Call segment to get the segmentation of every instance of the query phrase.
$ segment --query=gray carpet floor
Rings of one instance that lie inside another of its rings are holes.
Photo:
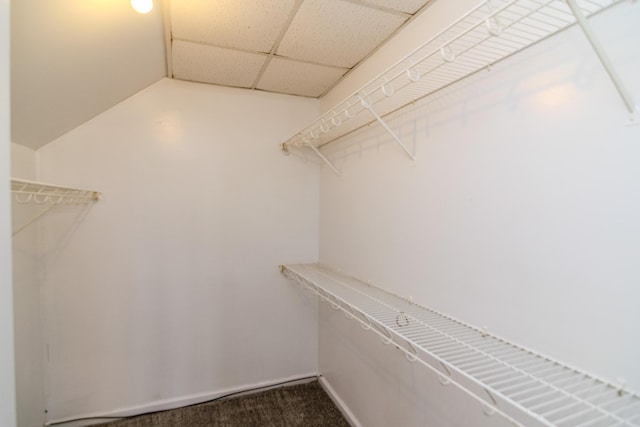
[[[315,427],[349,427],[348,423],[318,383],[316,380],[311,383],[282,387],[252,394],[229,398],[207,403],[110,422],[98,426],[111,427],[203,427],[207,426],[226,427],[296,426]]]

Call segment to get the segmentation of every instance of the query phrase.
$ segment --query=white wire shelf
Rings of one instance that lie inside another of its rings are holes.
[[[11,181],[11,190],[17,202],[23,204],[31,203],[38,204],[83,204],[90,201],[99,199],[101,194],[99,191],[59,186],[52,184],[43,183],[12,178]]]
[[[640,396],[617,385],[611,384],[584,372],[509,342],[484,331],[321,265],[284,265],[280,267],[282,274],[314,293],[337,310],[341,310],[347,317],[360,323],[363,328],[379,335],[384,343],[396,346],[412,362],[420,363],[436,375],[443,386],[454,386],[476,400],[486,415],[503,417],[515,425],[533,426],[584,427],[640,427]]]
[[[290,148],[311,148],[338,173],[337,169],[319,152],[319,148],[378,120],[413,159],[413,154],[386,125],[382,119],[387,115],[429,95],[478,71],[489,68],[493,64],[578,22],[592,42],[593,35],[587,28],[585,18],[623,0],[488,0],[481,3],[407,55],[296,134],[280,145],[283,152],[288,153]],[[594,45],[594,49],[609,72],[632,116],[637,113],[637,108],[617,77],[603,50]]]
[[[30,225],[52,208],[61,205],[84,205],[91,202],[99,200],[101,194],[99,191],[60,186],[52,184],[38,182],[12,178],[11,181],[11,190],[14,200],[20,204],[31,204],[43,206],[42,210],[36,214],[33,218],[13,232],[13,236],[16,235]]]

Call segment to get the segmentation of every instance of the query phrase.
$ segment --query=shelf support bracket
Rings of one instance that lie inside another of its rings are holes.
[[[329,159],[320,152],[318,148],[313,145],[312,143],[308,142],[307,145],[325,162],[336,174],[336,175],[340,176],[341,174],[340,172]]]
[[[415,161],[415,156],[403,143],[399,138],[391,129],[387,124],[373,108],[370,102],[363,97],[359,95],[358,98],[360,99],[361,105],[371,113],[374,117],[392,137],[401,147],[411,159]]]
[[[640,108],[634,102],[631,96],[607,55],[605,49],[600,43],[583,13],[575,0],[565,0],[572,11],[578,23],[613,83],[631,115],[629,124],[638,124],[640,121]]]
[[[54,207],[56,206],[55,204],[51,204],[42,210],[31,219],[16,230],[12,232],[12,237],[14,237],[18,234],[36,221]]]

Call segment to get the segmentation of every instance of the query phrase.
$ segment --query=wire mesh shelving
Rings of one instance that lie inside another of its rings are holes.
[[[82,205],[99,200],[101,194],[99,191],[60,186],[52,184],[38,182],[12,178],[11,181],[11,190],[14,200],[20,204],[31,204],[43,207],[34,217],[24,224],[13,231],[13,237],[30,225],[47,212],[53,208],[60,205]]]
[[[318,264],[284,265],[280,267],[282,274],[310,291],[350,318],[360,323],[363,328],[378,334],[384,343],[393,345],[404,354],[409,361],[420,363],[435,375],[443,386],[453,386],[475,399],[486,415],[503,417],[515,425],[534,426],[583,427],[640,427],[640,396],[620,385],[612,384],[561,362],[549,358],[493,335],[484,330],[465,323]]]
[[[631,116],[630,122],[638,122],[640,114],[638,109],[585,19],[623,0],[487,0],[482,2],[405,56],[310,124],[281,144],[282,151],[286,154],[292,149],[310,148],[339,175],[338,169],[319,151],[321,147],[377,121],[388,131],[409,157],[414,158],[414,154],[387,125],[384,120],[386,116],[408,105],[496,63],[577,23],[582,29],[612,80]]]

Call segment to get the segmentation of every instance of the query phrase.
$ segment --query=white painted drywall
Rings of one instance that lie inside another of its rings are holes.
[[[493,71],[474,76],[397,115],[389,124],[407,144],[416,148],[417,160],[414,164],[378,125],[326,148],[325,152],[344,173],[339,178],[326,169],[321,174],[320,261],[473,324],[483,326],[498,335],[611,380],[623,377],[631,388],[640,391],[640,287],[640,222],[640,126],[624,126],[629,114],[582,34],[574,27],[497,65]],[[363,358],[361,354],[387,350],[382,343],[366,343],[363,350],[348,343],[361,341],[358,328],[348,329],[344,317],[333,320],[323,310],[321,318],[320,367],[347,405],[368,426],[404,425],[420,425],[426,414],[423,406],[406,407],[405,384],[419,381],[417,374],[406,372],[405,361],[392,355]],[[640,5],[624,2],[591,21],[635,99],[640,100]],[[432,392],[418,390],[414,400],[432,402]],[[329,327],[343,332],[338,338],[326,332]],[[429,425],[456,425],[447,420]]]
[[[11,176],[17,178],[27,180],[36,180],[36,163],[35,165],[36,152],[31,148],[15,143],[10,143],[11,158]]]
[[[13,260],[13,281],[16,381],[17,423],[21,427],[37,427],[43,425],[45,417],[45,407],[44,394],[45,390],[43,338],[41,321],[40,288],[40,272],[38,266],[38,253],[37,222],[22,231],[12,238]],[[35,150],[13,143],[11,147],[11,177],[29,180],[36,180]],[[39,208],[33,204],[21,204],[14,201],[12,203],[12,221],[14,230],[26,223],[38,213]]]
[[[12,275],[11,265],[10,206],[9,178],[10,174],[10,102],[9,79],[10,72],[9,57],[9,0],[0,0],[0,343],[0,407],[0,425],[9,427],[16,426],[15,403],[15,388],[14,365]]]
[[[278,144],[318,114],[318,101],[303,98],[169,80],[165,79],[37,151],[39,178],[48,182],[99,189],[104,197],[88,209],[68,208],[50,212],[43,221],[41,238],[44,266],[45,332],[48,338],[50,388],[49,409],[52,420],[137,406],[142,411],[157,402],[211,396],[224,390],[317,372],[317,312],[315,302],[279,274],[278,265],[284,262],[312,262],[318,258],[319,168],[280,154]]]

